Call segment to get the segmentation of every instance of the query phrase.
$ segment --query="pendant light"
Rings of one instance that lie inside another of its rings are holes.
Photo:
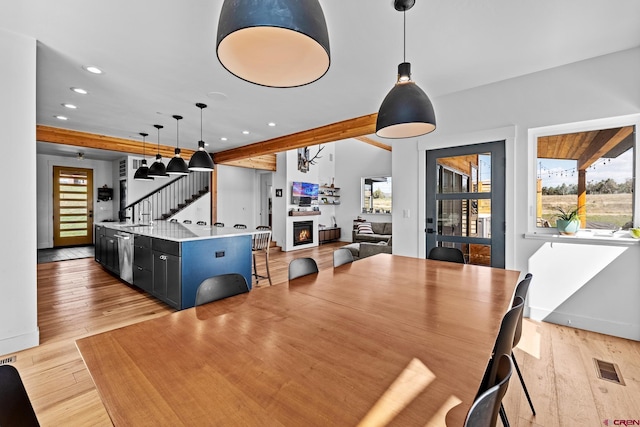
[[[396,84],[387,95],[383,101],[378,113],[376,127],[376,135],[385,138],[404,138],[415,137],[432,132],[436,127],[435,115],[432,104],[426,93],[411,80],[411,64],[406,61],[406,11],[415,5],[415,0],[394,0],[394,6],[396,10],[403,12],[404,24],[404,54],[403,61],[398,67],[398,79]]]
[[[136,171],[134,175],[134,180],[147,181],[153,181],[154,178],[148,176],[149,171],[149,167],[147,166],[146,155],[146,139],[147,133],[142,132],[138,133],[143,137],[143,159],[140,166]]]
[[[329,38],[324,14],[318,0],[225,0],[222,6],[218,25],[216,51],[219,60],[225,69],[236,76],[249,82],[268,87],[294,87],[309,84],[319,79],[328,71],[330,64]]]
[[[170,176],[166,174],[166,168],[162,161],[161,162],[162,157],[160,153],[160,130],[164,127],[157,124],[153,126],[158,130],[158,150],[156,156],[156,160],[149,169],[148,176],[160,178],[167,178]]]
[[[166,168],[166,173],[170,175],[188,175],[190,171],[189,170],[185,161],[181,158],[180,154],[179,141],[179,121],[184,117],[177,115],[172,116],[175,120],[176,118],[177,128],[176,147],[174,152],[175,156],[171,159]]]
[[[202,110],[208,106],[202,103],[197,103],[195,104],[201,111],[201,138],[198,142],[198,149],[192,156],[189,162],[188,169],[192,171],[209,172],[214,171],[214,164],[212,159],[209,153],[205,149],[205,144],[202,138]]]

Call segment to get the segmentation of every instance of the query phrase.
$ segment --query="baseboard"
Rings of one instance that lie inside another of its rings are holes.
[[[636,341],[640,341],[640,325],[610,321],[605,319],[599,319],[554,311],[550,312],[542,309],[530,308],[530,317],[532,320],[543,321],[556,324],[590,331],[632,340]]]
[[[38,346],[39,344],[39,330],[37,327],[36,330],[29,333],[7,338],[0,340],[0,355],[5,355]]]

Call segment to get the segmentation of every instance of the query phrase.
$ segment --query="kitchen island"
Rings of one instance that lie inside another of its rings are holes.
[[[106,222],[95,225],[95,260],[108,270],[117,275],[124,281],[141,289],[179,310],[195,306],[195,293],[199,285],[206,278],[217,275],[231,273],[242,273],[251,289],[252,237],[254,231],[223,227],[215,227],[157,221],[150,225],[112,223]]]

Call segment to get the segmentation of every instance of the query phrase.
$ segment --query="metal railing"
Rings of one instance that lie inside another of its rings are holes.
[[[129,217],[133,223],[150,223],[154,220],[160,220],[165,219],[175,214],[205,194],[209,192],[210,178],[211,174],[206,172],[192,172],[188,175],[182,176],[162,186],[125,207],[125,217]]]

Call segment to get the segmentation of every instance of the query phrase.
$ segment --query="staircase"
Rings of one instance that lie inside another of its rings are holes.
[[[151,220],[164,220],[169,218],[176,214],[210,191],[209,186],[211,174],[206,172],[193,172],[188,175],[182,176],[168,183],[149,194],[139,199],[125,207],[125,211],[134,223],[147,223]]]

